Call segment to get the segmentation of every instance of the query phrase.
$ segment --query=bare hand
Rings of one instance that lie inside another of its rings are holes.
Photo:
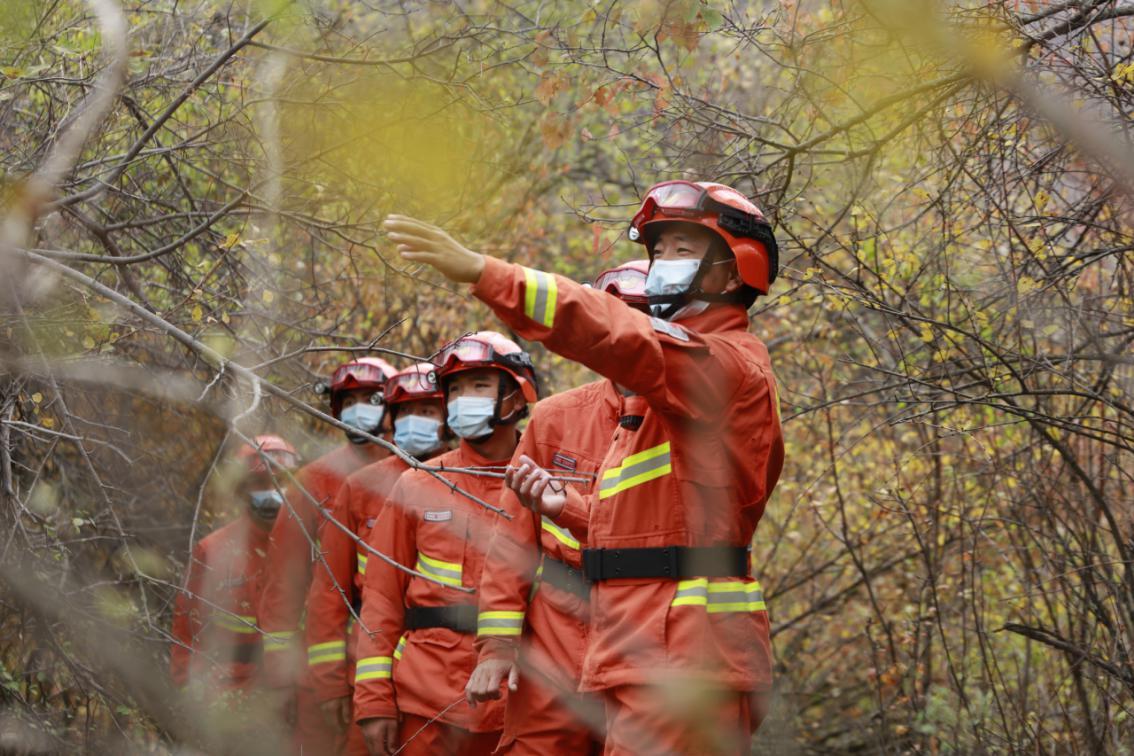
[[[391,241],[397,245],[397,250],[404,260],[430,265],[451,280],[462,283],[474,283],[478,281],[485,266],[484,256],[465,248],[439,227],[406,216],[391,215],[382,223]]]
[[[345,731],[351,721],[351,699],[348,695],[339,698],[331,699],[320,703],[320,712],[326,724],[340,733]]]
[[[516,493],[522,504],[536,512],[554,519],[559,516],[566,504],[567,498],[562,486],[557,487],[552,485],[551,474],[539,466],[527,455],[521,455],[519,467],[509,466],[505,474],[505,484]]]
[[[398,723],[396,718],[374,718],[361,721],[359,725],[364,737],[367,748],[371,756],[389,756],[397,750],[398,742]]]
[[[467,701],[474,706],[479,702],[497,699],[501,697],[500,688],[502,682],[507,675],[507,684],[509,692],[515,692],[518,687],[518,671],[514,663],[509,660],[488,658],[479,663],[470,677],[465,689]]]

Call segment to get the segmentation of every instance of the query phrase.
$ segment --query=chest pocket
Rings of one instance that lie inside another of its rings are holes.
[[[463,563],[468,540],[468,514],[451,505],[424,508],[421,512],[417,535],[417,553],[415,569],[446,585],[463,586]]]

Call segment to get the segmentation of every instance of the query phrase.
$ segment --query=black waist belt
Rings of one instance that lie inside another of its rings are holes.
[[[584,600],[589,600],[590,595],[591,583],[584,575],[582,569],[572,567],[565,562],[544,556],[542,566],[541,581],[556,588],[573,594]]]
[[[671,547],[607,549],[584,549],[582,553],[584,573],[587,579],[593,581],[628,578],[649,578],[667,580],[675,580],[699,577],[748,577],[750,572],[747,547],[726,546],[700,547],[669,546]]]
[[[429,606],[407,607],[405,615],[405,626],[407,630],[412,630],[436,627],[447,628],[459,633],[470,634],[475,634],[477,627],[477,607],[473,605],[451,605],[449,606]]]
[[[258,663],[262,655],[262,644],[258,642],[254,643],[249,642],[236,644],[233,653],[233,661],[237,663],[248,664]]]

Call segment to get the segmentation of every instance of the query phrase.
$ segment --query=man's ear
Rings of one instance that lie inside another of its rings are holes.
[[[740,276],[737,265],[734,263],[730,269],[728,281],[724,289],[724,293],[732,293],[738,291],[744,284]]]

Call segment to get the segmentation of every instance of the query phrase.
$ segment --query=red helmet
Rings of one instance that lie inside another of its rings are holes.
[[[354,390],[378,390],[383,388],[388,380],[397,373],[396,369],[383,359],[375,357],[363,357],[341,364],[334,372],[327,388],[330,393],[332,415],[336,418],[340,417],[343,392]]]
[[[298,465],[299,458],[295,449],[284,439],[275,435],[260,435],[253,439],[254,445],[245,443],[236,451],[236,457],[243,466],[247,474],[260,474],[269,472],[269,466],[264,459],[264,455],[270,457],[276,464],[288,470],[294,470]]]
[[[737,190],[719,183],[677,180],[659,183],[650,188],[638,212],[631,222],[629,239],[646,245],[652,257],[653,243],[661,223],[678,221],[697,224],[712,230],[722,237],[736,258],[739,275],[743,283],[765,295],[778,273],[778,248],[769,223],[760,209]]]
[[[459,372],[481,368],[493,368],[502,370],[512,376],[521,388],[525,400],[529,403],[538,402],[538,388],[536,374],[529,355],[515,343],[499,333],[491,331],[482,331],[465,335],[444,346],[434,357],[432,361],[437,367],[437,376],[441,379]]]
[[[385,385],[385,400],[388,405],[393,405],[404,402],[427,399],[443,400],[444,396],[437,373],[437,366],[432,363],[426,362],[416,364],[395,374]]]
[[[644,291],[650,263],[650,260],[634,260],[609,269],[600,274],[595,280],[593,288],[615,295],[632,307],[648,307],[648,298]]]

